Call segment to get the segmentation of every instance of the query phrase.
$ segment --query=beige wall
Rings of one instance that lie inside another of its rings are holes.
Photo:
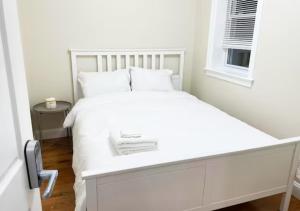
[[[194,71],[192,83],[192,91],[195,95],[240,119],[270,134],[279,138],[295,136],[300,136],[300,29],[300,1],[296,0],[265,0],[264,3],[254,71],[254,76],[255,82],[251,89],[206,76],[204,70],[206,59],[211,0],[200,0],[198,4],[197,30],[195,46],[194,65]]]
[[[72,100],[70,60],[68,52],[68,48],[173,48],[182,47],[187,49],[186,68],[184,83],[185,90],[191,90],[197,96],[236,117],[270,134],[280,138],[300,135],[300,52],[300,0],[265,0],[262,17],[254,72],[255,76],[254,86],[250,89],[206,76],[203,69],[205,65],[207,47],[211,0],[102,0],[66,0],[60,1],[56,0],[46,1],[29,0],[23,1],[19,0],[20,14],[29,89],[30,103],[34,104],[41,101],[46,97],[53,96],[59,99]],[[56,117],[47,120],[46,128],[57,127]]]
[[[184,81],[184,89],[190,90],[190,81],[193,59],[193,55],[195,28],[196,0],[87,0],[27,0],[25,1],[19,0],[19,10],[22,29],[23,43],[25,51],[25,58],[29,88],[29,95],[31,105],[44,100],[44,98],[52,96],[58,99],[71,101],[72,97],[71,77],[70,58],[68,53],[68,49],[73,48],[84,48],[88,49],[107,48],[184,48],[187,50],[186,63],[186,69]],[[57,126],[48,121],[48,127],[52,128]]]

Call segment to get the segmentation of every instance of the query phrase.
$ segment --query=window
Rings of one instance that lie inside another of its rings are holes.
[[[257,24],[262,0],[214,0],[213,3],[210,30],[210,36],[207,61],[207,71],[208,75],[213,76],[243,85],[251,86],[253,81],[252,74],[255,52],[255,42],[257,34]]]
[[[244,68],[247,70],[247,68],[249,68],[250,57],[251,55],[251,50],[247,50],[235,49],[228,48],[227,53],[227,59],[226,61],[227,65],[232,65],[237,67]]]

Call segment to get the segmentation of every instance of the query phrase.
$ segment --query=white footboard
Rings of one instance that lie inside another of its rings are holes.
[[[300,147],[299,142],[291,142],[291,143],[241,152],[203,158],[158,166],[154,166],[146,168],[107,173],[105,174],[94,172],[83,172],[83,177],[86,181],[87,205],[87,211],[170,211],[168,210],[177,211],[191,210],[204,211],[213,210],[280,193],[286,192],[281,209],[283,211],[287,211],[292,189]]]

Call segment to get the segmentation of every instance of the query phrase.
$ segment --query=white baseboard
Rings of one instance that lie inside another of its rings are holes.
[[[42,139],[53,139],[57,138],[66,137],[67,135],[67,130],[63,128],[53,128],[55,129],[50,129],[42,130]],[[36,129],[35,134],[36,139],[40,139],[39,134],[39,133]]]

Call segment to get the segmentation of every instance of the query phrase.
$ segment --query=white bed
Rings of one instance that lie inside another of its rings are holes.
[[[299,151],[299,137],[285,140],[278,140],[240,121],[184,92],[176,91],[173,92],[133,92],[109,94],[96,97],[79,100],[68,116],[65,122],[65,126],[73,126],[73,143],[74,147],[73,164],[76,180],[74,187],[76,196],[76,210],[101,211],[116,211],[120,210],[133,211],[154,211],[212,210],[279,193],[285,193],[280,211],[287,211],[291,195]],[[108,140],[109,131],[116,128],[121,128],[126,126],[135,127],[149,134],[153,134],[159,138],[158,151],[122,156],[116,155]],[[76,60],[78,56],[96,56],[98,60],[104,56],[115,57],[125,55],[125,66],[130,65],[130,56],[141,55],[143,59],[154,58],[158,55],[160,59],[170,54],[179,56],[178,87],[181,87],[183,64],[183,50],[152,50],[88,51],[72,50],[72,67],[74,79],[74,97],[76,101],[79,97],[76,77],[78,72]],[[107,57],[109,71],[113,59]],[[102,72],[102,63],[97,69]],[[160,60],[161,67],[164,60]]]

